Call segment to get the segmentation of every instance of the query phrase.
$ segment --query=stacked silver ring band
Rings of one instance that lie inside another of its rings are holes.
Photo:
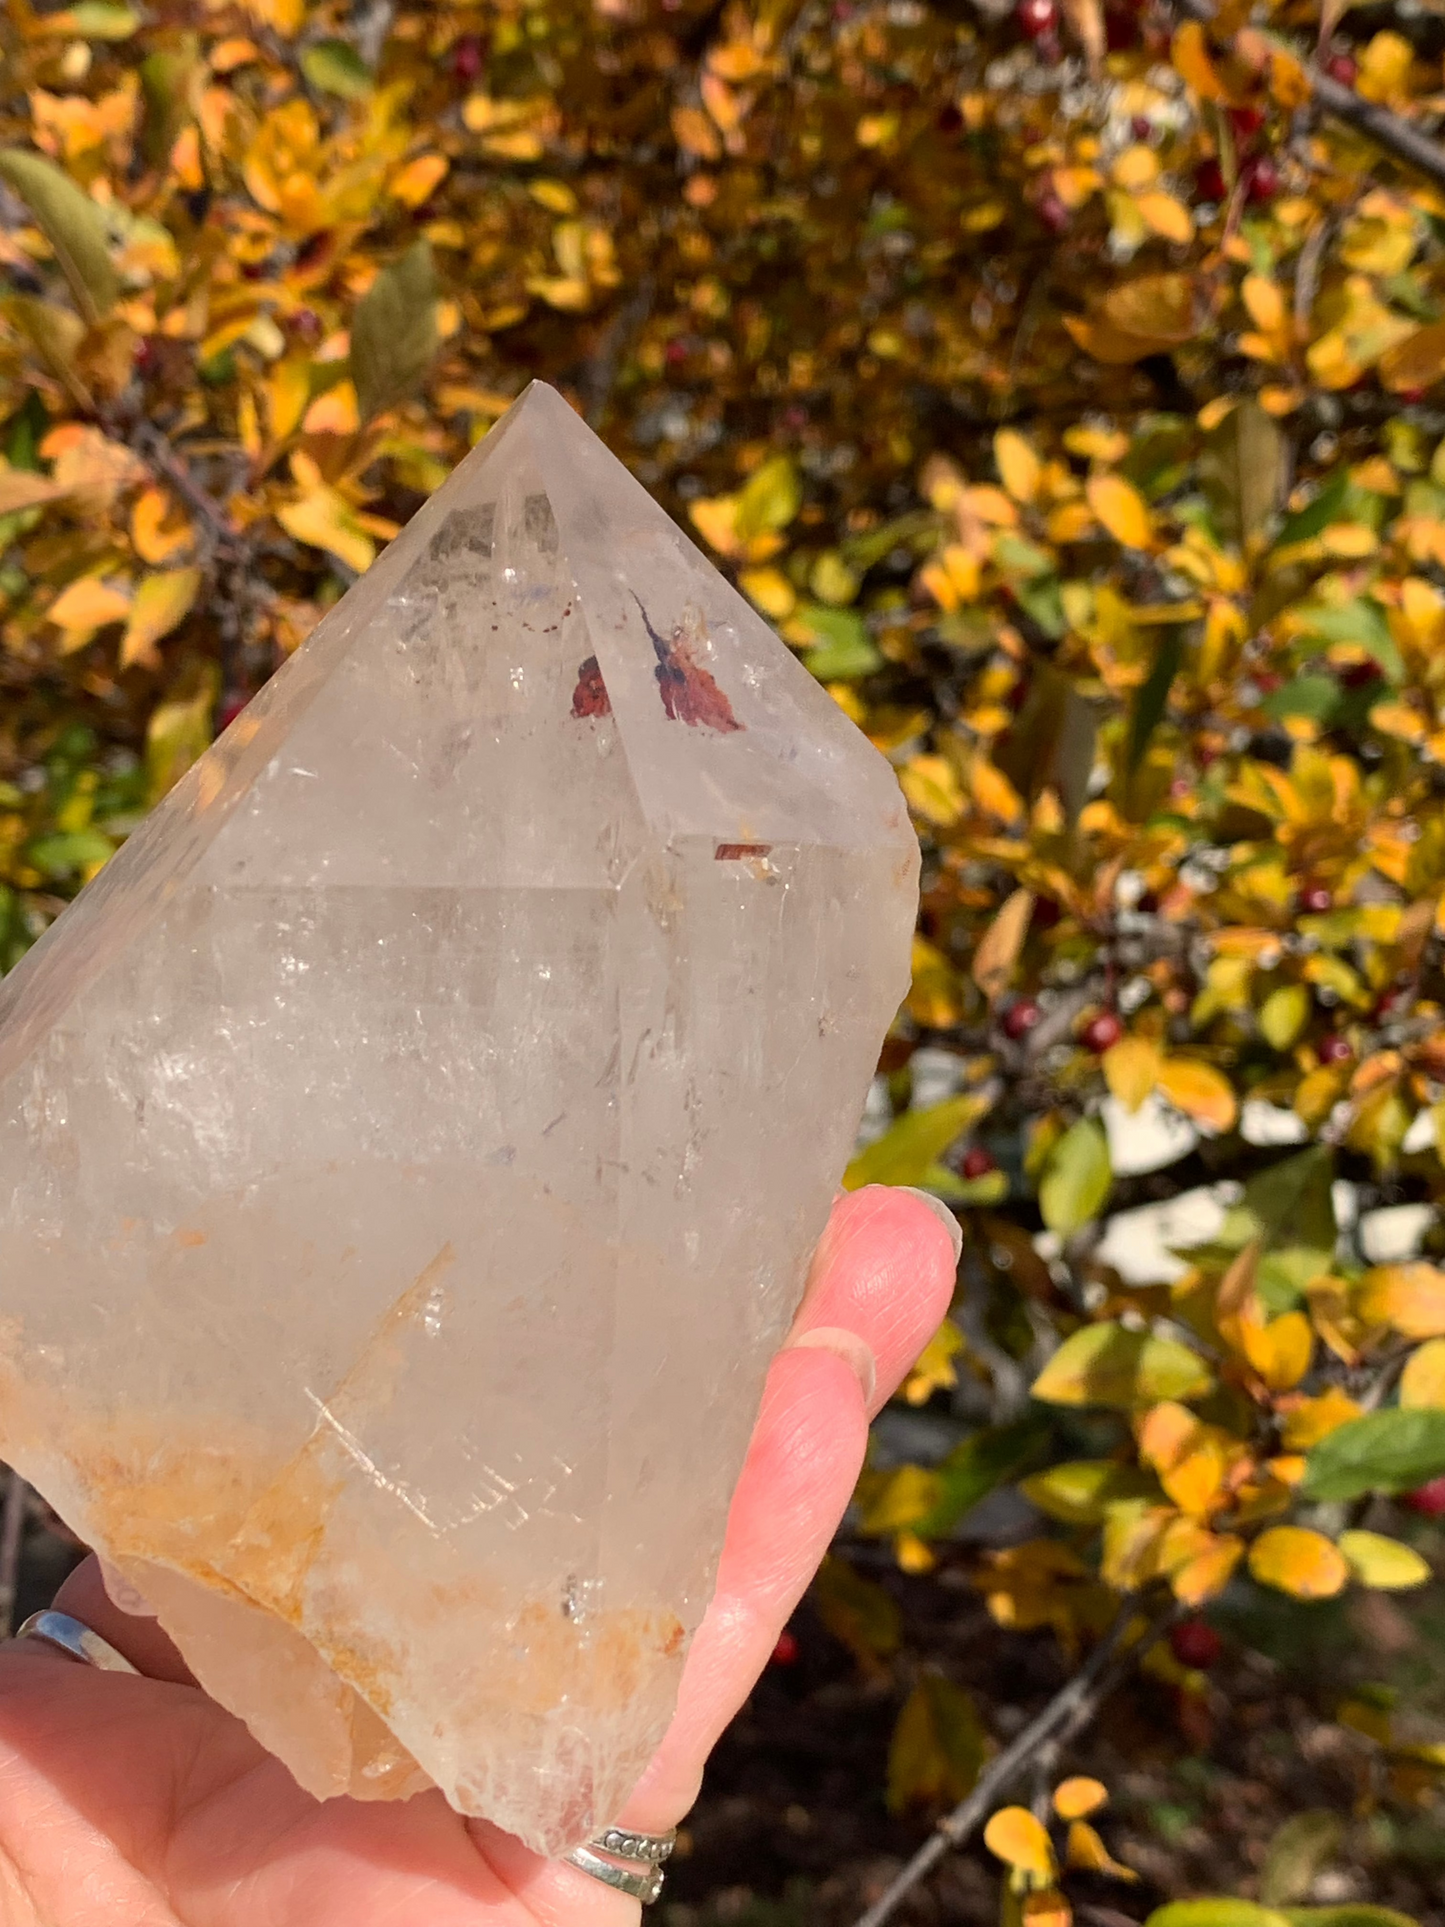
[[[664,1834],[648,1834],[610,1826],[565,1856],[566,1862],[602,1882],[649,1905],[659,1898],[664,1880],[663,1864],[672,1853],[676,1840],[676,1828]]]
[[[651,1834],[610,1826],[565,1856],[566,1862],[596,1879],[649,1905],[659,1897],[664,1881],[663,1867],[676,1843],[676,1828],[663,1834]],[[47,1609],[30,1616],[17,1631],[16,1638],[37,1638],[100,1670],[136,1675],[137,1669],[106,1640],[72,1615]]]

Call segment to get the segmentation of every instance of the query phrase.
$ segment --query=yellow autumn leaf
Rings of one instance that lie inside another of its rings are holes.
[[[1432,1575],[1428,1562],[1414,1549],[1387,1536],[1364,1530],[1348,1530],[1340,1534],[1338,1545],[1356,1579],[1368,1588],[1376,1590],[1405,1590],[1427,1583]]]
[[[148,575],[140,583],[131,604],[120,652],[121,668],[137,665],[155,668],[160,663],[155,644],[178,626],[193,606],[202,581],[202,569],[192,566]]]
[[[1238,1107],[1234,1092],[1228,1081],[1219,1071],[1197,1059],[1174,1057],[1163,1060],[1157,1075],[1157,1086],[1163,1096],[1177,1109],[1196,1122],[1215,1132],[1227,1131],[1235,1123]]]
[[[178,510],[167,492],[156,486],[149,486],[136,497],[131,513],[131,541],[139,558],[152,565],[160,565],[190,544],[193,538],[190,522]]]
[[[1149,230],[1176,244],[1186,244],[1194,235],[1194,220],[1190,209],[1176,197],[1162,190],[1151,190],[1134,195],[1134,207]]]
[[[1163,1059],[1159,1048],[1152,1040],[1139,1036],[1127,1036],[1109,1048],[1102,1057],[1102,1067],[1110,1092],[1130,1112],[1137,1112],[1155,1087]]]
[[[375,555],[375,544],[360,525],[352,508],[341,495],[323,484],[277,511],[277,519],[285,530],[297,540],[325,550],[358,574],[369,567]]]
[[[1248,1361],[1270,1391],[1287,1391],[1298,1385],[1308,1371],[1312,1355],[1314,1334],[1309,1319],[1300,1311],[1289,1311],[1266,1323],[1245,1316],[1239,1320],[1237,1329],[1241,1347]]]
[[[1014,429],[1002,429],[994,437],[994,454],[1000,477],[1008,494],[1021,504],[1031,503],[1037,494],[1042,471],[1040,459],[1030,443]]]
[[[1054,1791],[1053,1802],[1056,1813],[1065,1821],[1080,1820],[1102,1808],[1107,1802],[1109,1797],[1107,1789],[1099,1780],[1085,1776],[1073,1776],[1061,1782]]]
[[[1194,93],[1204,100],[1223,101],[1228,98],[1228,93],[1214,66],[1204,29],[1200,23],[1190,20],[1183,23],[1174,34],[1171,50],[1172,65]]]
[[[969,783],[976,800],[984,810],[1004,824],[1016,823],[1024,814],[1024,805],[1016,790],[997,767],[982,757],[976,757],[970,765]]]
[[[403,166],[388,181],[387,190],[391,197],[409,208],[420,208],[431,196],[449,171],[449,161],[439,154],[420,155]]]
[[[1284,1416],[1281,1434],[1282,1443],[1292,1451],[1304,1452],[1344,1424],[1361,1415],[1362,1407],[1337,1385],[1316,1396],[1302,1399],[1291,1407]]]
[[[1355,1301],[1360,1315],[1368,1325],[1388,1325],[1408,1339],[1445,1338],[1445,1273],[1425,1262],[1378,1267],[1366,1273]]]
[[[1251,1545],[1248,1560],[1250,1572],[1257,1581],[1298,1599],[1330,1598],[1342,1590],[1349,1578],[1349,1567],[1344,1556],[1331,1541],[1312,1529],[1288,1525],[1267,1528]]]
[[[1105,474],[1091,476],[1086,486],[1086,495],[1090,508],[1099,522],[1113,538],[1128,548],[1148,549],[1153,545],[1154,533],[1152,516],[1142,496],[1129,482],[1117,475]]]
[[[1445,1408],[1445,1336],[1422,1343],[1406,1362],[1399,1386],[1399,1402],[1402,1408]]]
[[[1224,1591],[1245,1551],[1245,1542],[1235,1534],[1207,1534],[1177,1563],[1170,1563],[1167,1570],[1173,1592],[1180,1601],[1196,1608]]]
[[[913,757],[899,773],[899,783],[912,809],[926,821],[941,827],[948,827],[957,821],[964,811],[967,800],[956,768],[950,760],[940,755],[930,753]]]
[[[1026,1808],[1013,1806],[1000,1809],[991,1816],[984,1830],[984,1843],[993,1854],[1012,1868],[1040,1879],[1052,1879],[1058,1869],[1050,1837],[1044,1825]]]
[[[761,567],[739,571],[738,583],[750,600],[765,614],[777,621],[784,621],[793,613],[797,603],[797,591],[777,567]]]
[[[1034,905],[1033,893],[1020,888],[1007,898],[989,925],[975,951],[972,974],[975,982],[991,1004],[1008,985],[1028,928]]]
[[[1131,1882],[1139,1880],[1138,1873],[1112,1858],[1098,1833],[1082,1819],[1075,1819],[1069,1827],[1065,1854],[1066,1864],[1071,1868],[1083,1869],[1100,1873]]]
[[[81,578],[69,584],[51,604],[47,613],[50,620],[66,630],[88,634],[126,617],[130,608],[130,596],[94,576]]]

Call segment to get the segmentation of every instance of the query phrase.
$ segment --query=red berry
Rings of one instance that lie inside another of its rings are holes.
[[[1247,143],[1257,134],[1264,125],[1265,117],[1264,112],[1255,106],[1229,109],[1230,122],[1237,141]]]
[[[1299,901],[1301,910],[1309,914],[1325,914],[1333,908],[1333,897],[1328,887],[1322,884],[1310,884],[1301,889]]]
[[[1376,662],[1367,660],[1362,662],[1350,664],[1339,671],[1338,678],[1342,686],[1353,689],[1367,686],[1382,679],[1382,671]]]
[[[1246,198],[1252,204],[1264,204],[1273,199],[1279,190],[1280,180],[1278,167],[1267,155],[1254,162],[1249,171],[1246,188]]]
[[[1131,131],[1136,141],[1141,142],[1146,142],[1152,137],[1152,124],[1146,116],[1136,114],[1131,121]]]
[[[323,324],[319,315],[312,308],[301,308],[293,313],[290,319],[290,324],[293,330],[304,342],[313,343],[319,340],[323,332]]]
[[[1403,1503],[1412,1510],[1426,1517],[1437,1517],[1445,1515],[1445,1474],[1404,1495]]]
[[[1409,1000],[1410,994],[1409,986],[1404,983],[1397,983],[1388,987],[1382,992],[1375,1005],[1374,1012],[1376,1016],[1386,1017],[1397,1011]]]
[[[1058,22],[1058,11],[1057,0],[1018,0],[1017,17],[1021,28],[1028,37],[1036,40],[1056,31]]]
[[[1061,234],[1070,227],[1070,213],[1055,190],[1048,188],[1040,197],[1037,205],[1039,215],[1044,224],[1052,233]]]
[[[153,370],[157,363],[158,357],[154,344],[149,339],[141,339],[137,343],[132,356],[134,370],[143,376]]]
[[[471,84],[480,76],[483,66],[483,56],[480,41],[474,36],[467,35],[457,42],[452,53],[452,68],[454,76],[463,83]]]
[[[1201,163],[1195,174],[1196,191],[1202,200],[1217,203],[1226,199],[1227,187],[1220,163],[1217,159],[1208,159]]]
[[[1323,1038],[1317,1047],[1317,1054],[1322,1065],[1339,1064],[1351,1058],[1354,1054],[1353,1048],[1347,1038],[1338,1033],[1330,1033]]]
[[[247,706],[250,699],[244,691],[230,691],[225,695],[218,712],[216,722],[216,734],[220,734],[236,719]]]
[[[1031,918],[1033,926],[1040,929],[1048,929],[1054,927],[1061,920],[1062,912],[1060,904],[1052,897],[1040,896],[1034,903]]]
[[[1039,1023],[1043,1014],[1037,1002],[1030,998],[1018,998],[1004,1012],[1001,1022],[1005,1035],[1015,1041],[1020,1040]]]
[[[1258,689],[1265,695],[1272,694],[1282,686],[1283,680],[1282,676],[1277,672],[1269,670],[1261,670],[1255,673],[1253,679]]]
[[[1084,1028],[1080,1035],[1080,1040],[1087,1049],[1097,1054],[1103,1054],[1119,1042],[1124,1033],[1123,1024],[1113,1011],[1104,1011],[1095,1016]]]
[[[968,1179],[978,1179],[998,1169],[996,1163],[989,1153],[980,1147],[976,1146],[968,1150],[963,1159],[961,1167],[963,1176]]]
[[[1182,1665],[1201,1670],[1211,1668],[1222,1655],[1223,1647],[1219,1634],[1202,1619],[1190,1619],[1177,1624],[1170,1631],[1170,1644],[1175,1658]]]
[[[1332,56],[1325,64],[1325,71],[1328,76],[1343,85],[1354,88],[1358,73],[1358,66],[1352,55],[1345,53],[1340,53]]]
[[[687,348],[684,342],[679,339],[673,339],[667,343],[664,353],[667,365],[671,367],[679,367],[687,361]]]
[[[770,1659],[770,1664],[777,1666],[786,1667],[794,1665],[800,1657],[800,1647],[796,1636],[786,1628],[779,1636]]]

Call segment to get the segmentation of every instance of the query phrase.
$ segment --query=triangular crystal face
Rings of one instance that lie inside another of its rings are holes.
[[[614,1818],[669,1719],[684,1650],[708,1600],[727,1509],[771,1352],[786,1327],[855,1127],[880,1040],[906,986],[918,856],[893,773],[799,664],[554,392],[534,385],[80,897],[0,990],[0,1450],[152,1605],[200,1678],[318,1796],[400,1797],[428,1783],[550,1853]]]

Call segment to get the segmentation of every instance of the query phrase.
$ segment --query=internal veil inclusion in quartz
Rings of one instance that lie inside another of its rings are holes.
[[[0,1455],[17,1466],[154,1609],[200,1679],[314,1794],[393,1799],[435,1782],[450,1802],[555,1853],[616,1816],[670,1716],[685,1647],[709,1598],[725,1517],[771,1353],[788,1323],[854,1131],[881,1037],[905,989],[918,857],[893,774],[833,702],[552,390],[534,385],[51,930],[0,991]]]

